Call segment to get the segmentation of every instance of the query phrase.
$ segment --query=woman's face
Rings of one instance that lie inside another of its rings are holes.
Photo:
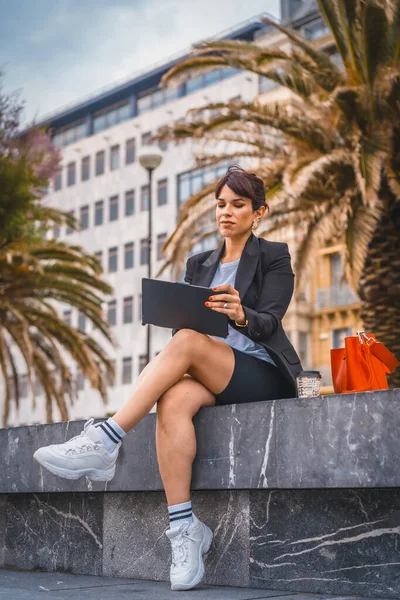
[[[253,212],[252,201],[248,198],[238,196],[228,185],[224,185],[217,200],[216,213],[216,219],[219,230],[222,236],[227,237],[233,237],[242,235],[251,230],[253,222],[261,217],[265,209],[264,207]]]

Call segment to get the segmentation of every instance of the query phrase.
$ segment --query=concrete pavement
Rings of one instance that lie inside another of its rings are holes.
[[[201,585],[194,589],[186,592],[172,592],[168,583],[120,578],[28,571],[0,570],[0,600],[149,600],[264,600],[268,599],[295,600],[368,600],[357,596],[343,596],[327,594],[310,594],[248,588],[220,587]],[[387,600],[383,597],[375,600]]]

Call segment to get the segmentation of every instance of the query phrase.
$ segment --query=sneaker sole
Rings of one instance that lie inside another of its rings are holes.
[[[55,466],[39,459],[34,453],[33,457],[39,464],[41,466],[53,474],[65,479],[72,480],[76,480],[80,478],[85,476],[94,481],[110,481],[114,477],[115,473],[115,464],[110,469],[106,470],[89,469],[78,471],[74,471]]]
[[[210,549],[213,539],[213,533],[208,527],[204,525],[205,529],[205,535],[199,549],[199,570],[192,582],[185,584],[176,583],[171,585],[171,590],[177,591],[181,591],[188,590],[194,587],[200,583],[203,578],[205,573],[205,569],[202,555],[207,553]]]

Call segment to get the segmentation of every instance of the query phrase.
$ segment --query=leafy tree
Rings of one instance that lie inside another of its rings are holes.
[[[72,404],[75,395],[70,365],[72,359],[94,388],[99,391],[105,403],[107,399],[107,379],[114,375],[113,365],[97,338],[97,332],[113,343],[109,328],[102,316],[102,295],[111,293],[112,289],[102,278],[102,271],[99,261],[78,246],[71,246],[52,238],[49,233],[54,226],[66,224],[77,229],[77,223],[69,214],[55,209],[45,203],[44,195],[59,163],[59,154],[46,134],[34,127],[25,132],[20,131],[20,118],[22,107],[15,96],[8,96],[0,90],[0,374],[3,379],[3,426],[7,426],[13,399],[18,410],[20,399],[19,365],[25,363],[35,409],[37,386],[42,389],[45,397],[47,422],[53,422],[53,405],[58,406],[62,420],[68,420],[68,398]],[[59,302],[79,310],[95,325],[96,333],[92,336],[65,323],[59,313]]]
[[[338,66],[327,53],[292,30],[265,19],[268,24],[284,34],[291,47],[285,51],[279,46],[267,47],[243,41],[219,40],[198,44],[189,57],[172,68],[164,77],[163,85],[173,85],[190,76],[217,68],[233,67],[268,77],[288,90],[286,99],[276,103],[258,101],[211,104],[189,112],[187,119],[161,131],[158,137],[177,141],[189,138],[198,143],[197,164],[207,165],[225,161],[251,164],[265,181],[271,212],[260,235],[266,236],[287,225],[295,225],[300,237],[296,258],[296,293],[300,292],[314,264],[317,249],[336,238],[344,243],[343,260],[347,279],[361,299],[361,317],[366,331],[371,331],[400,358],[400,201],[400,6],[398,1],[360,0],[318,0],[319,8],[332,35],[343,66]],[[186,252],[203,237],[215,234],[215,229],[195,232],[200,219],[210,211],[213,182],[187,201],[183,207],[178,225],[164,248],[170,254],[163,268],[171,263],[179,271]],[[391,384],[400,387],[400,368],[389,377]]]

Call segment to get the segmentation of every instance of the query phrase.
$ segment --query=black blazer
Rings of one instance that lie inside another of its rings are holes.
[[[228,320],[231,326],[249,338],[265,347],[283,374],[293,386],[293,398],[297,396],[295,377],[302,369],[298,355],[284,332],[281,321],[286,312],[292,297],[294,288],[294,275],[287,243],[268,241],[250,234],[241,256],[235,280],[235,289],[238,290],[248,323],[248,327],[244,328],[237,327],[233,320]],[[209,287],[214,276],[224,250],[225,242],[222,246],[212,251],[201,252],[187,259],[185,281],[191,284]]]

